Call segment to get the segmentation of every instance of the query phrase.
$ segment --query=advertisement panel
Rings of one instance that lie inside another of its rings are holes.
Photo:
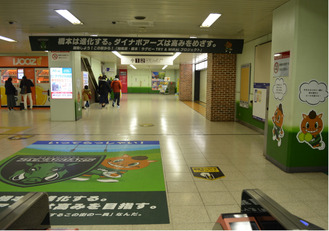
[[[51,98],[54,99],[72,99],[73,95],[72,88],[72,68],[50,68],[51,86]]]

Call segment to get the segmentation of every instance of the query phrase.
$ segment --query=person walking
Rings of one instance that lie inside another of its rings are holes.
[[[99,86],[98,91],[100,95],[99,103],[103,106],[101,107],[105,107],[105,105],[109,103],[108,98],[108,94],[110,91],[110,86],[106,80],[106,75],[104,78],[104,76],[100,78],[99,79]]]
[[[113,91],[114,95],[114,98],[112,104],[112,106],[113,108],[116,102],[117,104],[118,109],[120,106],[120,95],[122,87],[121,80],[120,82],[119,77],[120,76],[116,75],[114,80],[111,83],[111,87]]]
[[[29,97],[30,104],[30,108],[32,111],[33,105],[32,94],[31,87],[35,87],[34,86],[33,82],[24,75],[20,83],[20,86],[21,92],[20,92],[23,97],[24,103],[24,109],[27,110],[27,97]]]
[[[85,85],[84,89],[83,89],[82,93],[84,104],[85,105],[81,108],[88,108],[90,106],[89,101],[91,98],[91,91],[88,87],[88,85]]]
[[[7,106],[9,110],[14,110],[14,106],[16,106],[15,97],[17,91],[15,87],[12,83],[12,79],[10,76],[5,83],[5,93],[7,96]]]

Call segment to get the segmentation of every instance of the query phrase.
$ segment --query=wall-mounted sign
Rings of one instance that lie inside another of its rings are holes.
[[[277,78],[275,81],[275,83],[273,87],[273,94],[275,99],[278,100],[282,101],[284,96],[285,95],[287,91],[287,87],[286,83],[285,83],[283,78]]]
[[[253,112],[253,118],[259,120],[263,122],[265,121],[266,114],[266,110],[267,92],[267,86],[268,88],[270,84],[266,83],[254,83],[254,89]]]
[[[325,101],[328,97],[328,91],[326,83],[322,82],[317,82],[317,80],[311,80],[309,83],[305,82],[300,85],[299,90],[299,97],[300,101],[305,102],[308,104],[313,105],[317,105],[317,104],[325,102]]]
[[[251,64],[250,63],[241,66],[241,76],[240,95],[240,107],[249,108],[249,96],[250,84],[250,80]]]
[[[72,99],[72,68],[50,68],[51,86],[51,98],[54,99]]]
[[[287,52],[276,53],[274,56],[274,62],[273,77],[288,77],[289,75],[290,56],[290,51],[285,51]]]
[[[218,39],[200,38],[196,39],[174,38],[152,38],[130,37],[101,37],[79,36],[29,36],[32,51],[42,51],[46,50],[57,51],[109,51],[153,52],[172,52],[195,53],[220,53],[241,54],[242,52],[244,40],[240,39]]]
[[[87,71],[83,71],[82,73],[83,77],[83,86],[88,86],[88,72]]]
[[[121,64],[128,65],[140,64],[151,65],[173,65],[173,61],[171,56],[123,56],[121,59]]]
[[[69,62],[70,60],[70,53],[68,52],[61,52],[55,51],[57,52],[51,52],[51,61],[54,62],[60,62],[65,61]]]
[[[13,57],[9,56],[0,56],[0,67],[47,67],[48,65],[48,56],[17,56]]]

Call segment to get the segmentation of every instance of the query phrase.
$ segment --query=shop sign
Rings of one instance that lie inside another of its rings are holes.
[[[79,36],[29,36],[32,51],[43,51],[47,50],[54,51],[107,51],[153,52],[172,52],[195,53],[217,53],[240,54],[242,53],[244,39],[222,39],[200,38],[196,39],[174,38],[152,38],[130,37],[101,37]]]
[[[172,57],[164,56],[123,56],[121,59],[121,64],[126,65],[144,64],[147,65],[173,65],[173,61]]]
[[[47,67],[48,65],[48,56],[0,56],[0,67]]]

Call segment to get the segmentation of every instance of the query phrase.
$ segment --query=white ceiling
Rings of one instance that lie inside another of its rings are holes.
[[[199,38],[212,38],[243,39],[249,41],[270,33],[272,29],[272,11],[290,0],[33,0],[29,1],[15,0],[0,0],[0,35],[14,39],[18,43],[11,43],[0,40],[0,54],[27,54],[38,53],[31,51],[28,39],[30,35],[78,35],[85,36],[96,34],[100,36],[143,37],[168,37],[173,38],[195,36]],[[56,13],[53,9],[67,9],[82,21],[83,25],[73,25]],[[87,55],[104,62],[120,61],[110,52],[82,52],[83,55]],[[209,29],[201,29],[199,26],[209,13],[222,13],[221,17]],[[175,64],[192,62],[194,54],[182,54],[175,60]],[[145,16],[144,21],[136,20],[134,16]]]

